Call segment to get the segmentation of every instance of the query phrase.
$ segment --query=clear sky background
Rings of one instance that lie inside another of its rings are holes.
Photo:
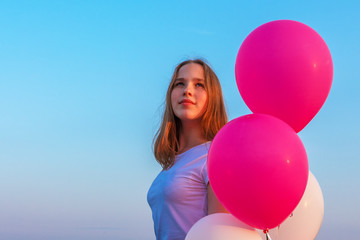
[[[326,102],[321,110],[303,131],[299,134],[307,150],[310,168],[322,188],[325,201],[325,214],[323,224],[317,240],[358,239],[360,230],[360,157],[360,97],[359,90],[360,22],[359,18],[360,4],[356,1],[299,1],[295,3],[287,1],[0,1],[0,239],[13,240],[129,240],[154,240],[151,212],[146,201],[147,190],[161,168],[153,158],[151,144],[160,120],[166,89],[175,66],[183,59],[201,57],[207,59],[220,79],[230,119],[250,113],[237,90],[234,73],[236,54],[244,38],[259,25],[273,20],[290,19],[305,23],[317,31],[327,43],[333,57],[334,75],[332,89]]]

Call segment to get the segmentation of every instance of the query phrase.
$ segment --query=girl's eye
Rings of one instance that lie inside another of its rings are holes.
[[[176,85],[174,86],[181,86],[185,84],[182,82],[178,82],[174,84]]]
[[[203,88],[205,88],[204,84],[200,83],[198,83],[195,85]]]

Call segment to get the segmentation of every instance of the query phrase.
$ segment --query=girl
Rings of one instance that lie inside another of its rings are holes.
[[[147,198],[148,202],[151,207],[155,233],[157,240],[183,240],[193,224],[206,215],[216,212],[226,212],[215,196],[209,183],[206,164],[207,154],[211,141],[222,126],[226,124],[227,120],[220,83],[216,75],[204,61],[198,59],[184,61],[176,67],[167,91],[165,111],[161,125],[154,139],[154,156],[163,168],[150,187]]]

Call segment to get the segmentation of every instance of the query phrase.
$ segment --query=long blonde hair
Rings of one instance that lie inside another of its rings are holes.
[[[227,117],[220,83],[214,71],[201,59],[196,59],[194,60],[187,60],[180,63],[175,69],[170,83],[166,95],[165,109],[161,125],[154,138],[153,147],[154,155],[156,159],[165,170],[171,168],[174,163],[176,153],[179,151],[179,135],[181,124],[180,119],[176,117],[173,111],[171,103],[171,93],[174,87],[174,83],[178,75],[180,68],[185,65],[191,63],[195,63],[201,65],[204,70],[205,89],[208,94],[208,104],[205,112],[202,118],[201,123],[203,134],[206,140],[211,141],[219,130],[223,126],[227,123]]]

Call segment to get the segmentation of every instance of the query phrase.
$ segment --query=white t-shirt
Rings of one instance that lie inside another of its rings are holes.
[[[152,184],[148,192],[147,199],[152,211],[152,215],[154,223],[155,236],[157,240],[183,240],[190,229],[198,220],[207,215],[207,189],[208,179],[206,163],[208,150],[210,146],[210,142],[208,142],[194,147],[183,153],[176,156],[174,165],[170,169],[161,171]]]

